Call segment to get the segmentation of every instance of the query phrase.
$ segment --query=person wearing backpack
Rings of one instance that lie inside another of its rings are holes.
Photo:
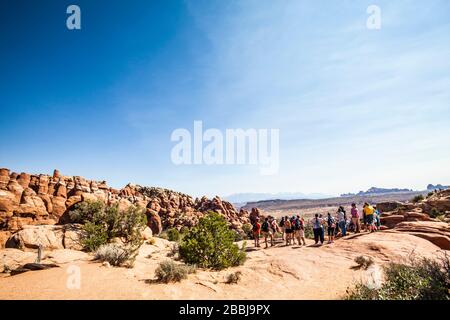
[[[291,240],[293,235],[292,225],[289,219],[289,218],[286,217],[284,227],[285,227],[286,241],[286,246],[290,245],[291,244]]]
[[[280,226],[280,230],[282,234],[282,240],[285,240],[285,217],[282,217],[280,221],[279,228]]]
[[[265,243],[265,247],[267,250],[268,246],[267,238],[270,237],[271,242],[271,246],[273,246],[274,245],[273,236],[270,225],[269,218],[266,217],[261,227],[261,233],[264,239]]]
[[[320,239],[321,244],[323,244],[324,240],[323,224],[323,220],[320,216],[319,218],[319,214],[315,214],[315,216],[312,221],[313,229],[315,244],[317,245]]]
[[[304,233],[303,222],[300,217],[301,216],[297,215],[294,221],[294,239],[297,239],[299,247],[300,246],[301,246],[303,241],[303,244],[305,244]]]
[[[306,245],[305,236],[305,222],[303,217],[302,216],[299,220],[300,224],[299,236],[302,241],[303,245]]]
[[[253,233],[255,247],[260,247],[259,239],[260,237],[261,225],[259,222],[259,217],[257,217],[254,222],[252,231]]]
[[[346,230],[347,226],[346,217],[346,213],[343,207],[341,206],[340,206],[337,212],[338,223],[341,234],[342,237],[346,236]]]
[[[336,226],[336,221],[334,217],[333,218],[329,212],[327,214],[327,228],[328,240],[328,244],[333,243],[334,239],[334,235]]]

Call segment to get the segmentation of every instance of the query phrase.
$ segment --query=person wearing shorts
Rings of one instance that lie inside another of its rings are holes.
[[[271,246],[275,245],[274,244],[273,237],[273,233],[271,232],[271,228],[269,218],[266,217],[261,227],[261,234],[263,237],[265,242],[265,246],[266,250],[268,247],[268,243],[267,240],[269,236],[271,241]]]
[[[289,218],[285,219],[285,225],[284,223],[286,238],[286,246],[290,245],[291,244],[291,240],[293,236],[293,232],[292,225],[289,219],[287,219]]]
[[[323,224],[323,220],[320,216],[319,218],[319,214],[315,214],[315,218],[311,221],[313,226],[313,230],[315,243],[317,245],[320,239],[321,244],[323,244],[324,240]]]
[[[375,211],[373,207],[367,203],[365,203],[363,209],[363,210],[365,217],[367,228],[369,232],[373,232],[375,227],[374,224],[374,211]]]
[[[253,225],[253,234],[255,247],[260,247],[259,241],[261,229],[261,225],[259,222],[259,217],[257,217]]]
[[[360,222],[360,218],[358,210],[355,203],[352,203],[351,206],[351,214],[352,222],[354,226],[354,231],[355,233],[359,233],[361,228]]]
[[[335,231],[336,225],[335,218],[330,215],[332,214],[328,213],[327,216],[327,229],[328,239],[328,243],[332,243],[334,240]]]

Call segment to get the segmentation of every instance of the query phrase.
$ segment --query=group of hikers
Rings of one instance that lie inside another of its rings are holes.
[[[268,239],[273,247],[276,234],[280,235],[286,246],[293,245],[297,242],[299,246],[306,245],[305,236],[305,229],[311,227],[314,235],[315,244],[323,244],[325,240],[325,228],[328,236],[328,243],[332,243],[336,237],[342,237],[346,236],[348,232],[358,233],[362,231],[375,232],[381,227],[380,216],[381,212],[375,207],[366,202],[363,207],[362,213],[359,212],[355,203],[351,204],[350,214],[349,216],[343,206],[339,206],[334,216],[328,211],[326,218],[319,214],[315,214],[313,218],[306,222],[303,216],[297,215],[281,217],[280,221],[271,216],[265,217],[261,223],[260,218],[256,217],[252,222],[252,233],[255,243],[255,247],[260,247],[260,236],[264,239],[266,248],[268,248]]]

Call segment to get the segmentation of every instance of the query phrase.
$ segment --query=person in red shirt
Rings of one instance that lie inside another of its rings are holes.
[[[259,217],[257,217],[253,225],[253,234],[255,247],[260,247],[259,241],[261,230],[261,225],[259,221]]]

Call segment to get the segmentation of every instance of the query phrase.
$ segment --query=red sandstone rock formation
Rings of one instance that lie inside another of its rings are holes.
[[[11,233],[21,230],[27,225],[44,225],[63,224],[71,222],[67,213],[76,203],[88,200],[93,201],[98,200],[108,204],[118,203],[120,208],[124,209],[131,205],[138,205],[145,208],[148,220],[148,224],[154,234],[158,234],[164,229],[172,227],[180,229],[184,226],[191,227],[208,211],[216,211],[225,217],[233,229],[239,230],[243,224],[248,222],[248,215],[239,214],[230,202],[222,201],[218,196],[210,200],[205,197],[195,200],[188,195],[166,189],[140,186],[129,184],[119,191],[107,186],[105,181],[91,181],[79,176],[64,176],[56,169],[52,175],[22,173],[18,174],[2,167],[0,171],[0,247],[4,245],[4,239],[9,237]]]

